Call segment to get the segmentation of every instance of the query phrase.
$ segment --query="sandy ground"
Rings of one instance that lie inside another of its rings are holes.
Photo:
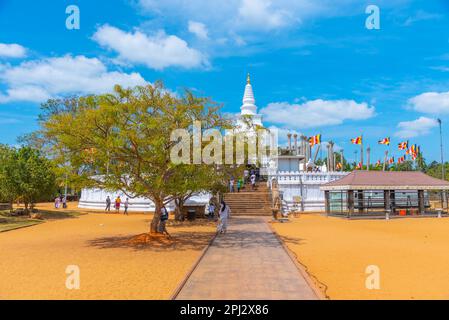
[[[317,215],[303,215],[289,223],[277,223],[272,225],[302,264],[306,266],[310,274],[327,287],[326,293],[332,299],[449,299],[449,218],[415,218],[388,220],[348,220]],[[365,269],[371,265],[378,266],[380,271],[380,289],[367,289],[365,283],[368,276]]]
[[[74,218],[50,221],[31,227],[0,233],[0,299],[168,299],[190,269],[212,236],[215,229],[211,224],[201,222],[179,226],[171,226],[167,229],[172,234],[174,242],[154,241],[150,244],[134,240],[136,235],[147,232],[151,215],[133,214],[128,216],[102,213],[90,213]],[[70,290],[66,289],[66,269],[68,265],[75,265],[80,267],[80,290]]]

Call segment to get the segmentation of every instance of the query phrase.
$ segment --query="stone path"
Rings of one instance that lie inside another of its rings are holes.
[[[276,300],[299,299],[317,299],[317,297],[269,227],[266,222],[267,218],[238,216],[231,219],[226,235],[218,235],[209,249],[178,295],[176,299],[187,300],[255,300],[272,299]]]

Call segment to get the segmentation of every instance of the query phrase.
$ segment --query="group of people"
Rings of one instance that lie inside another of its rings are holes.
[[[217,228],[217,232],[222,233],[226,233],[228,220],[231,214],[231,210],[229,206],[222,200],[218,214],[219,222]],[[169,212],[164,205],[160,210],[160,222],[157,230],[161,233],[166,234],[170,237],[170,236],[166,229],[166,224],[169,219]],[[209,219],[214,220],[215,218],[215,212],[216,208],[214,203],[210,202],[208,210],[208,215]],[[121,212],[120,211],[122,201],[120,196],[117,196],[114,203],[114,207],[117,213]],[[111,198],[107,195],[106,202],[106,206],[105,211],[110,212],[112,203]],[[124,214],[128,215],[129,202],[129,198],[126,198],[124,205]]]
[[[58,210],[61,206],[62,204],[62,208],[66,209],[67,207],[67,198],[62,196],[63,195],[60,195],[56,197],[54,202],[56,210],[57,208]]]
[[[122,201],[120,196],[117,196],[114,203],[114,207],[116,211],[116,213],[120,213],[120,210]],[[111,210],[111,198],[108,196],[107,195],[106,202],[106,206],[105,210],[106,212],[110,212]],[[124,214],[127,215],[128,215],[129,202],[129,198],[126,198],[125,202],[124,203]]]
[[[226,233],[227,230],[227,226],[228,218],[230,218],[231,212],[230,206],[226,204],[224,200],[222,200],[218,214],[219,222],[217,226],[217,232],[222,233]],[[212,201],[210,204],[209,202],[208,213],[208,218],[211,220],[215,220],[215,213],[216,207],[215,205]]]
[[[232,194],[236,189],[238,193],[245,186],[243,185],[250,183],[251,185],[251,189],[254,190],[256,189],[256,184],[260,179],[260,172],[258,168],[254,169],[250,169],[252,170],[245,169],[244,171],[243,178],[239,178],[236,182],[233,176],[230,178],[229,183],[229,190]]]

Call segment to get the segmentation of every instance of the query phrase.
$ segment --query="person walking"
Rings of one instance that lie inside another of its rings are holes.
[[[106,206],[105,211],[106,211],[110,212],[111,206],[111,200],[109,196],[107,196],[106,201]]]
[[[249,179],[249,173],[248,169],[245,169],[244,172],[244,184],[247,184]]]
[[[124,214],[127,215],[128,215],[129,199],[130,198],[126,198],[125,202],[124,203]]]
[[[257,189],[256,188],[256,175],[253,173],[250,178],[251,182],[252,191],[253,190]]]
[[[55,198],[55,208],[58,209],[59,209],[60,205],[60,197],[59,196]]]
[[[119,213],[121,204],[121,199],[119,195],[115,200],[115,205],[116,213]]]
[[[234,177],[231,177],[230,182],[229,180],[229,184],[230,192],[233,193],[234,191],[234,184],[235,182]]]
[[[63,208],[64,209],[68,208],[67,207],[67,198],[65,195],[62,200]]]
[[[169,213],[165,206],[164,205],[161,209],[160,215],[160,219],[158,231],[163,234],[165,234],[169,237],[167,238],[171,238],[171,237],[166,228],[166,224],[169,218]]]
[[[240,178],[237,182],[237,192],[239,193],[241,188],[243,184],[242,178],[241,180]]]
[[[219,224],[217,228],[217,232],[224,234],[226,233],[227,229],[228,218],[230,218],[231,212],[231,210],[229,206],[222,200],[220,209],[219,214]]]
[[[210,204],[209,202],[208,213],[208,217],[210,220],[214,219],[215,215],[215,206],[213,202],[211,202]]]

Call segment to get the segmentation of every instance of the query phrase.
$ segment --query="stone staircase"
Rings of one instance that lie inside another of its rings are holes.
[[[247,215],[256,216],[267,216],[271,215],[271,203],[268,189],[265,182],[259,182],[255,191],[251,191],[251,187],[248,183],[240,192],[228,193],[224,195],[224,199],[226,203],[230,206],[233,216],[243,216]]]

